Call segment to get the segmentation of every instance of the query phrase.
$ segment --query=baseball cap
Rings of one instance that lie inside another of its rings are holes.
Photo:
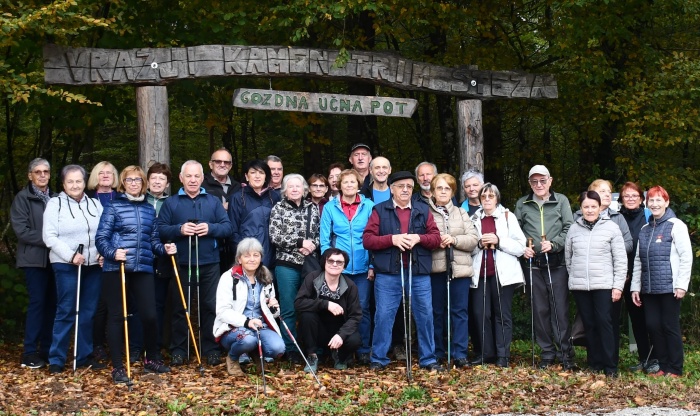
[[[535,165],[530,169],[529,173],[528,178],[535,174],[538,174],[546,176],[550,176],[550,174],[547,168],[543,165]]]
[[[355,152],[353,151],[359,148],[365,148],[371,155],[371,150],[369,146],[365,144],[361,143],[355,143],[351,148],[350,153]]]

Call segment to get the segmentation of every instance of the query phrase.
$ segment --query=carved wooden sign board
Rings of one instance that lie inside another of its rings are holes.
[[[553,99],[558,97],[557,81],[552,75],[543,74],[537,75],[511,71],[487,71],[464,67],[451,68],[410,60],[389,52],[351,51],[346,65],[339,67],[334,65],[340,51],[313,48],[274,46],[207,45],[180,48],[104,49],[88,48],[70,48],[52,44],[44,46],[43,53],[46,84],[79,85],[164,85],[177,80],[210,77],[301,77],[363,81],[395,88],[481,99],[516,98],[539,99]]]
[[[233,97],[233,105],[237,107],[260,110],[292,111],[335,114],[398,117],[411,117],[417,107],[417,100],[402,98],[364,96],[318,93],[252,89],[235,89]]]

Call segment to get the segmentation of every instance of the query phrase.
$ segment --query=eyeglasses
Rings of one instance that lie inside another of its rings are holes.
[[[125,177],[124,182],[128,184],[135,183],[141,183],[143,182],[142,178],[138,177],[134,178],[126,178]]]
[[[35,170],[31,172],[37,176],[48,175],[50,174],[50,171],[48,170]]]
[[[327,186],[324,184],[311,184],[311,187],[314,188],[324,188]]]
[[[413,185],[407,184],[394,184],[393,187],[403,190],[411,190],[415,187]]]
[[[535,179],[529,180],[529,183],[533,186],[537,186],[538,184],[544,187],[551,178],[545,178],[547,179],[543,179],[537,180]]]
[[[346,263],[345,262],[344,260],[335,260],[329,259],[325,262],[327,263],[334,266],[342,266]]]
[[[639,198],[641,196],[637,194],[634,195],[623,195],[623,199],[628,200],[635,200]]]
[[[230,166],[232,165],[232,161],[222,160],[211,160],[209,161],[215,164],[222,164],[226,166]]]
[[[439,186],[434,189],[439,192],[451,192],[452,190],[449,186],[447,187]]]
[[[494,194],[482,194],[480,197],[480,199],[485,200],[492,199],[496,199],[496,195]]]

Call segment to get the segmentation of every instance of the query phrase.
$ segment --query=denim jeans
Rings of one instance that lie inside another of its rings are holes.
[[[24,343],[24,355],[39,353],[43,358],[47,358],[52,339],[52,330],[54,323],[56,308],[56,286],[52,267],[24,267],[26,287],[29,299],[26,316]]]
[[[433,316],[435,331],[435,353],[437,357],[443,358],[447,357],[445,340],[447,336],[447,313],[450,313],[451,339],[451,359],[467,358],[468,350],[468,317],[469,293],[471,282],[471,278],[462,278],[452,279],[450,283],[450,312],[447,308],[447,272],[431,274],[431,284],[433,308]]]
[[[220,344],[226,351],[233,361],[237,361],[241,354],[248,353],[256,350],[258,341],[256,332],[249,329],[240,327],[231,330],[223,335],[220,340]],[[284,342],[279,334],[266,326],[260,330],[260,337],[264,357],[277,358],[283,355],[285,351],[285,347]]]
[[[296,314],[294,306],[294,301],[301,284],[302,280],[300,271],[290,267],[280,266],[276,266],[275,271],[275,278],[277,282],[280,307],[280,318],[284,320],[295,339],[297,335],[296,326]],[[296,347],[286,331],[282,331],[282,335],[287,351],[294,351]]]
[[[71,330],[75,322],[78,266],[66,263],[52,263],[56,281],[57,307],[53,330],[53,337],[49,355],[49,364],[65,366],[69,345],[71,341]],[[101,271],[99,265],[83,266],[81,270],[78,325],[77,362],[82,364],[93,351],[93,318],[96,310],[101,288]]]
[[[369,353],[371,346],[371,326],[370,303],[370,296],[372,289],[373,283],[367,279],[367,273],[359,273],[361,274],[345,275],[348,277],[355,283],[358,289],[358,294],[360,305],[362,309],[363,315],[358,328],[362,341],[361,347],[357,350],[357,353]]]
[[[391,344],[392,328],[396,314],[402,300],[402,286],[401,277],[396,275],[377,273],[374,284],[376,305],[375,320],[375,326],[373,335],[371,361],[383,365],[388,365],[390,361],[387,355]],[[416,323],[416,331],[418,339],[419,365],[426,366],[436,362],[435,353],[433,315],[430,275],[413,275],[411,288],[408,283],[408,270],[404,269],[406,295],[410,295],[412,302],[412,313]],[[408,296],[406,300],[408,313]]]

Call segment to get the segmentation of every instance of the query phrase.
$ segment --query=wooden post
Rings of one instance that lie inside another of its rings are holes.
[[[457,103],[459,146],[460,168],[460,175],[470,169],[475,169],[483,173],[484,169],[484,141],[482,123],[482,104],[481,100],[459,100]],[[465,197],[461,182],[459,188],[462,201]]]
[[[136,88],[136,97],[139,132],[138,136],[139,140],[139,163],[144,170],[147,170],[153,163],[158,162],[170,164],[169,121],[169,113],[167,93],[167,87],[163,86],[144,86]]]

